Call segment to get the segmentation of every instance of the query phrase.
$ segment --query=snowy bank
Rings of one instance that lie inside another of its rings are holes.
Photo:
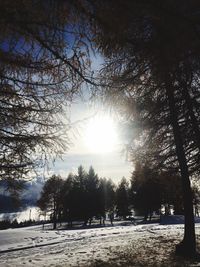
[[[160,224],[163,225],[181,224],[184,224],[184,216],[182,215],[170,215],[166,216],[164,215],[162,216],[161,216],[160,220]],[[195,217],[195,223],[200,223],[200,219],[199,217]]]
[[[42,226],[34,226],[17,229],[9,229],[0,231],[0,267],[23,267],[21,266],[33,267],[37,266],[44,267],[56,267],[61,266],[65,267],[74,266],[88,266],[96,262],[114,262],[114,266],[127,259],[129,253],[133,255],[132,260],[136,264],[128,266],[173,266],[168,261],[175,245],[182,239],[184,224],[162,225],[158,224],[132,225],[119,225],[94,228],[70,230],[50,230],[51,225],[42,230]],[[196,231],[199,238],[200,232],[200,224],[196,224]],[[141,259],[145,265],[138,265]],[[184,265],[175,265],[178,266],[186,266]],[[155,260],[158,265],[155,265]]]

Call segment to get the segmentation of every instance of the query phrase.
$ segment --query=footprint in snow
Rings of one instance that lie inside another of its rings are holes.
[[[41,261],[41,259],[39,258],[35,258],[34,261]]]

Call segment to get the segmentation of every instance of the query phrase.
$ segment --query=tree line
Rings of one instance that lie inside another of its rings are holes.
[[[82,221],[84,225],[91,224],[93,218],[99,219],[101,225],[105,223],[106,213],[111,218],[115,215],[120,218],[127,219],[133,219],[133,213],[144,216],[144,221],[151,218],[153,212],[160,212],[161,205],[165,205],[165,213],[168,214],[170,205],[173,205],[175,214],[184,214],[181,181],[180,176],[167,172],[160,172],[153,169],[148,166],[137,163],[131,177],[130,183],[123,177],[116,186],[111,179],[100,178],[92,166],[87,173],[83,167],[79,165],[77,174],[70,173],[66,179],[62,179],[60,175],[54,175],[48,179],[44,185],[40,198],[37,204],[43,214],[50,213],[51,219],[53,223],[53,228],[56,229],[57,222],[67,221],[69,227],[72,227],[74,221]],[[200,197],[198,187],[194,187],[193,193],[194,204],[198,205]]]
[[[91,166],[87,174],[82,166],[79,166],[77,175],[69,174],[66,180],[64,180],[59,176],[53,175],[50,179],[46,181],[40,198],[38,201],[38,205],[42,212],[46,212],[50,211],[52,219],[54,226],[54,230],[56,227],[56,222],[59,221],[66,220],[71,227],[74,220],[80,220],[84,222],[85,226],[92,218],[92,217],[96,217],[100,219],[102,223],[105,217],[105,212],[111,212],[114,210],[115,200],[115,187],[113,183],[110,179],[100,179]]]

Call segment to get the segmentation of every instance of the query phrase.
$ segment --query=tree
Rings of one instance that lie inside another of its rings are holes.
[[[53,220],[53,229],[56,229],[56,224],[61,212],[63,208],[62,201],[62,193],[63,181],[60,176],[53,175],[52,177],[48,179],[44,185],[41,195],[41,196],[37,203],[38,207],[43,211],[48,212],[50,212]]]
[[[182,190],[181,177],[174,172],[166,171],[161,171],[160,169],[150,168],[148,162],[136,162],[135,169],[132,174],[131,181],[131,200],[134,207],[137,211],[145,215],[145,219],[154,211],[158,211],[161,207],[162,204],[167,208],[173,204],[175,214],[183,214],[183,194]]]
[[[195,216],[198,216],[199,218],[199,213],[200,197],[200,192],[198,183],[194,183],[192,187],[193,198],[193,202],[195,211]]]
[[[108,85],[103,88],[107,96],[110,95],[112,100],[128,120],[132,120],[137,128],[137,142],[132,143],[138,147],[137,156],[151,158],[153,164],[158,161],[161,168],[166,169],[172,167],[181,173],[185,221],[184,239],[177,247],[177,252],[186,255],[194,255],[196,251],[196,245],[192,196],[190,181],[190,176],[199,170],[200,149],[199,145],[200,127],[199,114],[200,108],[199,97],[199,54],[199,22],[198,17],[199,1],[166,1],[162,2],[158,1],[119,1],[93,1],[89,6],[88,16],[92,19],[96,35],[95,39],[97,46],[106,58],[106,66],[102,73],[103,81]]]
[[[111,196],[107,195],[112,192],[110,189],[105,198],[106,185],[101,185],[103,184],[101,179],[99,179],[92,166],[89,169],[88,174],[81,165],[79,166],[77,175],[70,174],[64,184],[63,191],[64,211],[64,215],[67,219],[71,227],[73,220],[79,220],[84,221],[84,226],[89,222],[91,223],[93,217],[105,216],[105,205],[110,207],[112,201],[108,200]],[[110,186],[111,182],[108,183]]]
[[[65,213],[69,220],[69,224],[72,225],[72,220],[83,220],[85,226],[90,218],[96,215],[97,204],[97,200],[98,194],[97,196],[98,184],[98,177],[95,173],[93,168],[91,166],[88,173],[84,170],[83,166],[78,166],[78,174],[74,175],[70,174],[67,179],[63,190],[65,204],[64,202]]]
[[[158,211],[161,207],[162,202],[162,198],[163,188],[162,189],[159,177],[160,178],[157,172],[149,167],[147,163],[146,162],[143,166],[138,163],[137,162],[135,170],[132,175],[131,180],[131,188],[132,202],[134,207],[136,211],[144,215],[144,220],[146,221],[148,217],[149,215],[150,217],[150,221],[153,211]]]
[[[99,200],[98,205],[99,215],[103,218],[105,218],[107,212],[113,212],[115,209],[116,198],[115,187],[111,179],[101,178],[99,184]]]
[[[0,36],[0,60],[1,64],[0,79],[1,90],[0,97],[0,179],[15,179],[19,177],[26,176],[30,169],[43,165],[50,156],[61,154],[69,145],[68,131],[70,127],[69,121],[66,118],[65,113],[74,95],[80,91],[83,81],[89,82],[89,61],[87,55],[88,45],[84,41],[87,37],[83,27],[78,23],[79,18],[72,1],[31,1],[33,0],[21,1],[0,1],[0,10],[1,15],[0,22],[1,29]]]
[[[86,182],[86,207],[87,211],[86,211],[88,219],[90,219],[90,223],[94,216],[98,217],[98,194],[99,180],[98,176],[95,172],[92,166],[91,166],[87,175]]]
[[[63,218],[67,220],[68,224],[68,226],[72,227],[73,215],[73,191],[74,175],[71,173],[70,173],[67,178],[64,182],[62,190],[62,194],[63,208]]]
[[[86,197],[85,190],[86,192],[85,186],[85,182],[87,173],[86,172],[83,167],[84,166],[79,166],[78,169],[78,174],[76,175],[74,175],[73,184],[72,190],[70,196],[71,196],[70,199],[71,205],[70,203],[71,209],[71,211],[70,212],[73,219],[78,220],[83,220],[85,223],[87,220],[87,216],[85,211],[86,209],[86,200],[85,202]]]
[[[158,177],[161,189],[161,192],[162,204],[167,204],[168,208],[170,206],[168,205],[173,205],[175,215],[176,214],[184,214],[183,199],[183,193],[181,181],[181,177],[175,173],[168,171],[162,172],[160,172]]]
[[[116,190],[116,205],[117,215],[126,219],[126,216],[130,215],[130,211],[129,206],[130,206],[129,199],[129,185],[126,179],[123,177],[118,186]]]

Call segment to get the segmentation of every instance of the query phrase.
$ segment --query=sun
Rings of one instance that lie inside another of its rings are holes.
[[[113,118],[109,116],[102,116],[98,115],[91,119],[88,123],[86,127],[85,138],[85,143],[89,151],[95,153],[108,153],[113,151],[116,150],[118,143],[117,128]]]

